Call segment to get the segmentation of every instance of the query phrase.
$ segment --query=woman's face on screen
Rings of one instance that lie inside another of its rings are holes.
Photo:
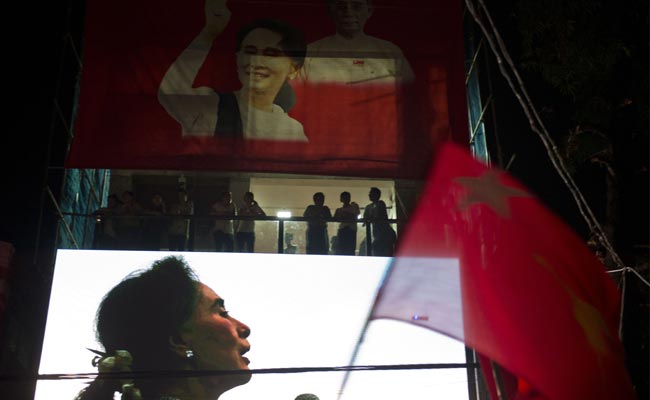
[[[199,296],[190,329],[182,334],[182,338],[194,354],[194,363],[198,369],[225,370],[248,370],[249,359],[243,355],[251,349],[247,338],[250,333],[250,328],[246,325],[229,315],[223,299],[210,288],[203,284],[199,284]],[[250,374],[244,375],[232,375],[233,379],[238,381],[237,384],[242,384],[250,381]]]
[[[237,56],[238,75],[244,90],[261,93],[267,93],[275,96],[287,79],[291,79],[296,76],[298,69],[291,58],[286,55],[280,44],[283,38],[280,34],[264,28],[258,28],[251,31],[243,40]]]

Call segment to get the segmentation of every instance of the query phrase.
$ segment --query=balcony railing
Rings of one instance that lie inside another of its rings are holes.
[[[62,212],[62,216],[82,217],[94,220],[95,227],[92,240],[77,238],[71,243],[93,243],[90,247],[95,249],[168,250],[166,238],[170,224],[174,221],[188,224],[186,237],[187,241],[186,251],[214,251],[211,234],[215,221],[232,221],[236,229],[237,221],[256,221],[255,232],[264,242],[256,252],[270,252],[285,253],[288,237],[284,235],[289,233],[297,243],[298,253],[304,253],[303,239],[309,222],[327,223],[328,241],[334,237],[339,223],[355,223],[357,227],[356,255],[373,255],[372,240],[365,240],[372,237],[372,224],[389,224],[396,233],[398,227],[403,221],[395,219],[383,219],[375,220],[369,219],[290,217],[264,216],[253,217],[247,216],[185,215],[153,215],[144,213],[135,215],[86,214]],[[153,248],[146,244],[147,235],[153,235],[159,238],[159,246]],[[273,230],[275,234],[273,251],[269,250],[269,236]],[[271,223],[275,225],[275,229],[269,229]],[[61,234],[70,234],[68,229]]]

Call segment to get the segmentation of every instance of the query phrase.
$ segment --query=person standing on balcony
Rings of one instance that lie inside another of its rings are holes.
[[[234,250],[233,220],[220,218],[215,220],[213,231],[215,246],[217,252],[233,252]],[[210,214],[219,217],[234,217],[236,214],[235,207],[232,201],[232,194],[228,190],[221,193],[218,201],[213,204],[211,209]]]
[[[236,239],[236,248],[238,252],[246,252],[253,253],[255,244],[255,220],[251,219],[247,219],[238,221],[235,239]],[[243,197],[243,201],[242,205],[238,210],[238,216],[255,217],[266,216],[265,213],[254,199],[254,194],[251,192],[246,192]]]
[[[325,197],[322,192],[318,192],[313,195],[314,204],[308,206],[304,212],[303,216],[311,219],[307,222],[306,241],[306,250],[307,254],[328,254],[329,248],[329,244],[326,219],[330,219],[332,216],[330,209],[324,205]]]

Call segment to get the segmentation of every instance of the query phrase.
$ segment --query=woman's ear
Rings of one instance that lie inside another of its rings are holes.
[[[188,350],[191,350],[191,348],[188,344],[187,338],[184,338],[187,334],[184,335],[176,333],[168,337],[168,342],[170,350],[181,357],[185,358]]]

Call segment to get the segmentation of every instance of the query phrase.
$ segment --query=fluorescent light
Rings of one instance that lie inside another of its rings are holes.
[[[278,211],[276,215],[279,218],[290,218],[292,215],[290,211]]]

